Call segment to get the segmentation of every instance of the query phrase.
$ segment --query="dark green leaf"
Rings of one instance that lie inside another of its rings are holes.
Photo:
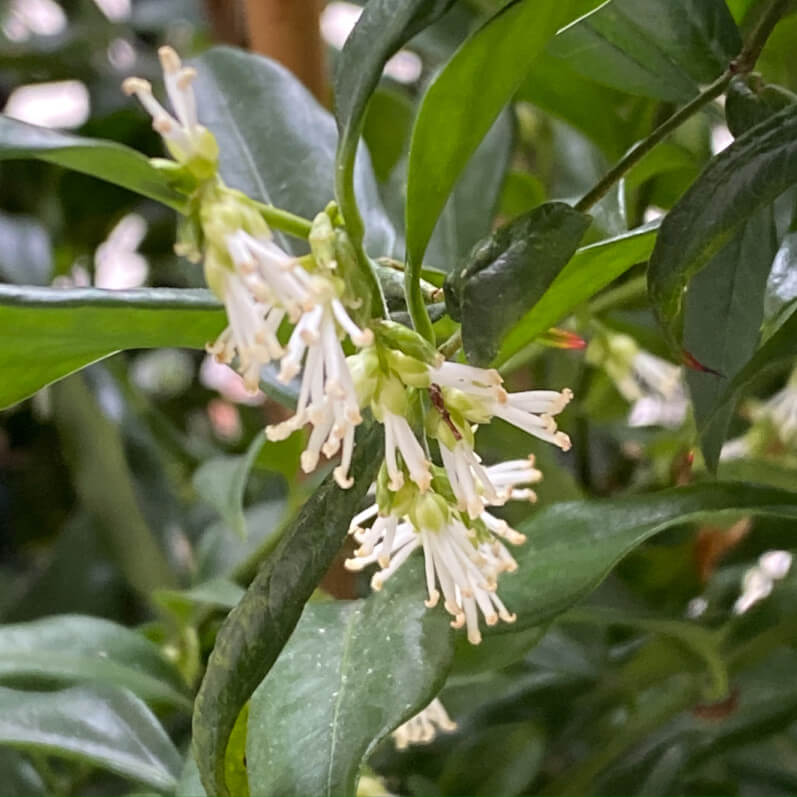
[[[590,217],[563,203],[546,203],[498,230],[475,247],[464,267],[448,277],[445,287],[447,308],[454,318],[461,320],[464,349],[469,361],[482,366],[493,360],[505,335],[539,300],[573,255],[580,240],[590,223]]]
[[[333,118],[314,98],[294,75],[278,63],[262,57],[225,47],[217,47],[203,54],[196,63],[199,74],[196,82],[197,100],[200,119],[216,135],[220,148],[220,172],[226,183],[257,200],[311,219],[333,198],[335,148],[337,137]],[[378,255],[391,254],[395,243],[395,232],[383,210],[367,153],[363,149],[354,174],[355,188],[366,210],[367,243]]]
[[[0,285],[0,367],[3,377],[0,387],[0,410],[31,395],[39,389],[120,349],[170,346],[200,348],[217,336],[224,326],[224,312],[217,300],[206,290],[150,289],[108,291],[93,289],[64,290]]]
[[[335,80],[335,112],[339,133],[338,149],[336,160],[336,196],[353,237],[361,238],[356,194],[360,193],[360,198],[366,208],[368,197],[363,196],[354,183],[357,149],[367,105],[381,77],[383,69],[389,58],[417,33],[440,17],[452,4],[454,0],[410,0],[397,4],[391,0],[372,0],[365,7],[342,50]]]
[[[0,744],[38,751],[50,755],[79,760],[114,772],[130,780],[166,793],[173,789],[182,765],[179,754],[156,718],[142,702],[127,691],[102,687],[75,687],[57,692],[24,692],[0,687]]]
[[[764,311],[764,295],[767,278],[777,247],[772,209],[768,207],[760,210],[748,220],[742,229],[692,280],[685,303],[684,316],[684,347],[701,363],[718,372],[717,374],[689,369],[686,374],[705,461],[710,470],[715,471],[734,407],[729,403],[720,414],[714,415],[715,404],[727,385],[755,352]],[[713,422],[706,426],[706,419],[713,415]]]
[[[651,225],[578,249],[568,264],[562,269],[537,303],[523,315],[504,337],[496,361],[500,364],[519,351],[536,337],[554,325],[580,304],[591,297],[637,263],[645,262],[653,249],[657,232],[657,225]]]
[[[28,216],[0,213],[0,280],[13,283],[32,285],[48,285],[52,279],[53,263],[52,246],[48,232],[36,219]]]
[[[681,306],[682,292],[688,280],[709,262],[759,208],[769,203],[797,180],[797,106],[789,106],[748,131],[712,160],[695,182],[664,220],[651,258],[648,273],[649,294],[662,325],[673,341],[677,340],[676,322]]]
[[[527,793],[526,789],[538,773],[545,751],[545,739],[542,731],[533,721],[491,725],[471,731],[457,744],[446,759],[440,782],[446,794],[491,795],[514,795]]]
[[[188,620],[194,610],[198,608],[215,607],[231,609],[243,598],[244,590],[234,582],[223,578],[218,578],[201,583],[196,586],[186,590],[159,590],[154,593],[153,597],[156,602],[182,619]]]
[[[428,610],[424,605],[423,564],[417,556],[379,592],[362,601],[307,604],[297,628],[271,671],[253,696],[250,706],[247,752],[251,789],[254,794],[283,795],[335,795],[355,793],[355,780],[362,760],[393,729],[425,707],[441,688],[453,655],[452,632],[445,612]],[[298,682],[295,673],[304,674]]]
[[[179,210],[185,203],[184,198],[172,188],[166,174],[154,167],[145,156],[134,150],[115,142],[96,139],[84,138],[50,129],[31,125],[0,115],[0,159],[39,159],[106,180],[163,203]]]
[[[516,91],[534,60],[554,33],[570,19],[573,12],[571,0],[541,5],[530,0],[519,0],[508,5],[465,41],[428,89],[423,99],[413,131],[409,160],[406,211],[407,257],[411,268],[419,271],[431,235],[458,176],[497,117],[501,109]]]
[[[26,756],[11,749],[0,749],[0,792],[8,797],[39,797],[47,792],[47,787],[36,769]]]
[[[445,271],[451,271],[466,257],[476,243],[490,232],[506,170],[508,166],[512,147],[512,114],[508,110],[499,116],[482,141],[460,176],[441,214],[429,243],[425,258],[427,264]]]
[[[232,611],[219,631],[195,705],[193,728],[193,746],[206,790],[212,794],[227,794],[224,777],[225,753],[230,733],[241,710],[270,669],[296,626],[305,603],[326,571],[345,537],[350,520],[362,501],[380,465],[383,440],[380,426],[363,425],[359,428],[351,472],[355,485],[348,490],[341,490],[330,476],[305,504],[297,519],[259,571],[240,603]]]
[[[793,312],[765,342],[725,389],[715,404],[714,414],[707,419],[706,424],[712,423],[715,417],[726,411],[725,407],[729,405],[734,406],[745,389],[768,370],[790,363],[797,354],[797,312]]]
[[[784,93],[773,91],[760,84],[761,80],[759,76],[751,76],[745,77],[737,76],[730,82],[725,99],[725,110],[727,126],[732,134],[737,137],[756,125],[765,121],[774,113],[790,104],[788,96]]]
[[[601,582],[619,560],[648,538],[674,525],[695,521],[716,513],[770,515],[797,520],[797,493],[741,483],[713,483],[666,490],[658,493],[607,500],[594,500],[563,503],[544,509],[520,527],[529,540],[515,557],[519,566],[518,573],[502,577],[499,589],[503,602],[519,616],[516,625],[499,627],[490,633],[505,633],[534,626],[547,621],[566,610],[585,596]]]
[[[211,459],[202,464],[193,475],[193,487],[205,502],[213,506],[229,527],[242,539],[246,539],[247,531],[243,508],[244,493],[251,469],[266,441],[265,435],[261,433],[255,435],[245,454],[237,456],[227,456]]]
[[[137,633],[107,620],[79,615],[60,615],[27,623],[0,626],[0,681],[13,683],[28,680],[66,683],[88,681],[111,684],[129,689],[143,700],[166,703],[190,710],[191,704],[185,685],[178,672],[155,645]]]
[[[699,84],[710,82],[720,74],[742,47],[739,33],[723,0],[609,0],[593,12],[561,32],[552,42],[550,53],[563,59],[585,77],[623,91],[672,102],[683,102],[697,94]]]

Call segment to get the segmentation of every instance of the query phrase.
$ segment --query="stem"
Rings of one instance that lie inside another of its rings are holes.
[[[455,355],[462,346],[462,341],[461,326],[442,344],[438,347],[438,351],[447,359],[449,359]]]
[[[304,218],[273,206],[262,203],[254,202],[263,217],[269,225],[284,232],[299,238],[307,239],[311,229],[311,222]]]
[[[730,81],[735,75],[748,73],[753,69],[766,41],[788,4],[789,0],[773,0],[772,4],[759,21],[739,55],[729,65],[725,72],[693,99],[656,128],[649,136],[634,145],[575,205],[575,209],[586,212],[604,196],[616,182],[659,143],[696,112],[711,101],[722,94]]]
[[[420,282],[420,268],[408,261],[404,279],[407,307],[415,330],[428,341],[433,343],[435,339],[433,328],[424,300]]]
[[[647,276],[643,274],[628,280],[620,285],[615,287],[599,295],[590,303],[589,308],[592,313],[597,314],[614,307],[644,297],[646,294]]]
[[[575,205],[576,210],[586,212],[604,196],[608,193],[612,186],[658,144],[703,106],[722,94],[735,73],[729,68],[702,92],[686,105],[670,117],[643,140],[636,143]]]

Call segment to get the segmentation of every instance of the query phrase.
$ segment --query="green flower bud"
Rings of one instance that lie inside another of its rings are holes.
[[[430,490],[424,493],[419,493],[412,505],[409,512],[409,517],[416,528],[437,532],[441,531],[450,520],[450,510],[448,502],[441,496]]]
[[[406,385],[419,388],[427,388],[430,383],[428,368],[425,363],[396,349],[390,348],[383,348],[383,354],[385,363],[399,378]]]
[[[315,216],[308,238],[312,253],[318,265],[325,269],[332,270],[337,268],[335,231],[330,218],[324,211]]]
[[[376,340],[389,348],[398,350],[408,356],[434,367],[439,367],[444,361],[444,357],[427,341],[415,331],[401,324],[387,320],[381,320],[373,325]]]

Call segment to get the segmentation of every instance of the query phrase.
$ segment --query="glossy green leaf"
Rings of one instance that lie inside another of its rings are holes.
[[[339,134],[336,162],[336,195],[351,235],[356,239],[362,239],[361,224],[356,195],[360,193],[355,184],[355,161],[367,105],[381,77],[383,69],[389,58],[417,33],[440,17],[455,0],[410,0],[397,4],[391,0],[373,0],[365,6],[341,52],[335,79],[335,111]],[[368,210],[367,199],[361,193],[360,202]]]
[[[429,610],[424,606],[423,563],[417,556],[367,600],[308,604],[295,631],[271,671],[251,698],[247,755],[251,792],[264,795],[332,795],[355,794],[355,780],[362,760],[392,730],[426,706],[443,685],[453,651],[449,619],[442,610]],[[297,671],[304,676],[297,682]]]
[[[580,240],[590,223],[590,217],[563,202],[544,204],[501,228],[475,247],[464,267],[449,276],[445,285],[446,303],[452,317],[461,320],[464,350],[469,360],[478,365],[485,365],[493,360],[504,336],[542,296],[573,255]]]
[[[740,136],[732,145],[715,157],[663,221],[648,269],[648,285],[650,297],[662,325],[673,342],[678,339],[676,323],[680,310],[683,290],[689,280],[725,246],[759,208],[768,204],[797,180],[797,106],[789,106]]]
[[[195,609],[203,609],[209,607],[232,609],[243,598],[244,590],[239,585],[225,578],[216,578],[199,584],[187,590],[158,590],[153,594],[153,598],[156,602],[182,619],[188,620],[191,616]]]
[[[107,620],[79,615],[59,615],[27,623],[0,626],[0,681],[7,683],[33,682],[76,683],[86,681],[104,683],[127,688],[143,700],[171,704],[190,711],[191,702],[185,685],[178,672],[155,645],[137,633]]]
[[[542,4],[528,0],[520,0],[509,4],[466,40],[431,84],[424,97],[414,126],[409,157],[406,210],[407,257],[411,269],[420,269],[428,243],[440,214],[459,175],[505,104],[516,91],[537,56],[555,32],[572,17],[571,0]]]
[[[561,32],[553,41],[549,51],[588,78],[623,91],[672,102],[683,102],[698,93],[699,84],[708,83],[720,75],[741,48],[741,40],[734,22],[723,0],[611,0]]]
[[[513,118],[510,111],[501,114],[485,136],[461,174],[443,209],[428,245],[425,257],[425,264],[448,272],[453,271],[467,256],[476,243],[491,231],[506,170],[509,164],[513,140]]]
[[[200,119],[216,135],[220,148],[219,169],[226,183],[257,200],[311,219],[333,198],[334,176],[334,156],[337,138],[334,120],[292,73],[274,61],[231,48],[215,47],[197,59],[198,78],[195,84]],[[395,233],[382,207],[367,152],[363,149],[354,172],[354,186],[366,211],[367,245],[378,255],[394,253]],[[298,252],[302,243],[285,242]]]
[[[359,428],[351,471],[355,486],[342,491],[330,476],[306,502],[299,515],[257,574],[242,600],[228,616],[218,635],[195,705],[193,724],[193,747],[206,790],[212,794],[227,794],[224,771],[227,742],[239,713],[271,668],[300,618],[304,605],[323,576],[345,537],[351,518],[360,505],[379,468],[383,443],[381,427],[364,425]]]
[[[715,417],[723,413],[728,405],[734,406],[745,389],[770,370],[790,363],[797,354],[797,312],[793,312],[756,352],[748,362],[727,386],[715,404],[714,412],[705,423],[712,423]]]
[[[173,790],[182,765],[180,756],[161,725],[145,704],[127,691],[96,686],[91,688],[76,687],[56,692],[26,692],[0,687],[0,744],[76,760],[104,768],[130,780],[161,792]]]
[[[714,415],[715,405],[729,382],[752,356],[756,348],[764,312],[765,286],[777,245],[772,208],[763,208],[750,218],[741,230],[692,280],[684,305],[684,348],[701,363],[720,373],[717,374],[689,369],[686,375],[700,437],[701,448],[707,465],[713,472],[716,468],[721,448],[725,440],[733,408],[728,404],[720,415]],[[706,420],[713,415],[713,421],[706,426]]]
[[[52,279],[53,265],[53,255],[50,237],[46,229],[34,218],[29,216],[0,213],[0,280],[13,283],[32,285],[48,285]]]
[[[3,377],[0,387],[0,408],[5,408],[31,395],[41,388],[87,365],[122,349],[170,346],[201,348],[224,328],[224,312],[217,300],[206,290],[148,289],[109,291],[94,289],[63,290],[48,288],[0,286],[0,367]]]
[[[368,147],[376,177],[382,183],[386,182],[403,155],[408,144],[414,113],[414,106],[407,93],[386,87],[377,89],[371,97],[363,125],[363,137]]]
[[[578,249],[570,261],[560,272],[536,304],[523,315],[504,337],[496,359],[496,363],[503,363],[542,333],[557,323],[580,304],[593,296],[634,265],[646,261],[653,249],[657,232],[657,225],[648,225],[610,239]]]
[[[251,469],[266,441],[265,434],[256,434],[244,455],[226,456],[212,459],[205,462],[198,468],[193,477],[193,486],[199,496],[207,503],[214,507],[225,522],[240,538],[246,538],[247,531],[243,508],[244,493]]]
[[[154,167],[144,155],[126,146],[110,141],[80,137],[51,129],[27,124],[0,114],[0,160],[32,158],[49,162],[111,182],[180,210],[185,204],[184,197],[173,189],[166,174]]]
[[[515,555],[519,568],[517,573],[503,576],[500,586],[500,594],[507,607],[518,615],[517,623],[511,626],[499,626],[490,633],[505,633],[530,627],[546,622],[569,608],[593,590],[623,557],[650,537],[674,525],[696,521],[717,513],[777,516],[797,520],[797,493],[741,483],[720,482],[666,490],[654,494],[606,500],[593,500],[561,503],[542,510],[519,527],[529,540]]]

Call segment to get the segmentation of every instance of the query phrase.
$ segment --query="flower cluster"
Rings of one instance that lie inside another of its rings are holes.
[[[167,165],[181,185],[191,185],[187,216],[182,225],[176,251],[196,262],[203,259],[206,281],[225,306],[228,325],[208,350],[219,362],[235,366],[247,390],[257,392],[263,367],[278,362],[277,380],[287,384],[299,379],[297,408],[292,418],[265,429],[270,440],[281,440],[308,424],[312,429],[300,464],[306,473],[316,468],[322,458],[341,457],[333,475],[340,488],[349,488],[356,429],[367,407],[384,429],[385,454],[374,491],[375,504],[354,517],[351,530],[361,546],[347,565],[354,570],[379,564],[371,584],[377,590],[416,549],[424,551],[429,608],[442,601],[456,628],[466,627],[469,641],[480,642],[479,614],[487,625],[516,619],[496,594],[499,576],[518,567],[504,544],[519,545],[525,538],[488,510],[512,500],[537,500],[531,486],[542,478],[531,457],[485,467],[475,449],[476,428],[497,418],[566,451],[570,446],[569,436],[558,430],[555,418],[573,397],[571,391],[532,390],[509,394],[498,372],[446,361],[429,343],[408,328],[386,320],[357,324],[357,312],[364,312],[361,300],[350,292],[356,262],[334,203],[316,216],[311,226],[309,255],[293,256],[276,244],[260,206],[241,193],[225,186],[217,174],[218,147],[211,133],[199,123],[192,87],[195,71],[182,65],[172,49],[159,51],[174,116],[154,98],[149,83],[132,77],[124,83],[125,90],[138,96],[175,160]],[[428,443],[436,447],[441,465],[434,464]]]

